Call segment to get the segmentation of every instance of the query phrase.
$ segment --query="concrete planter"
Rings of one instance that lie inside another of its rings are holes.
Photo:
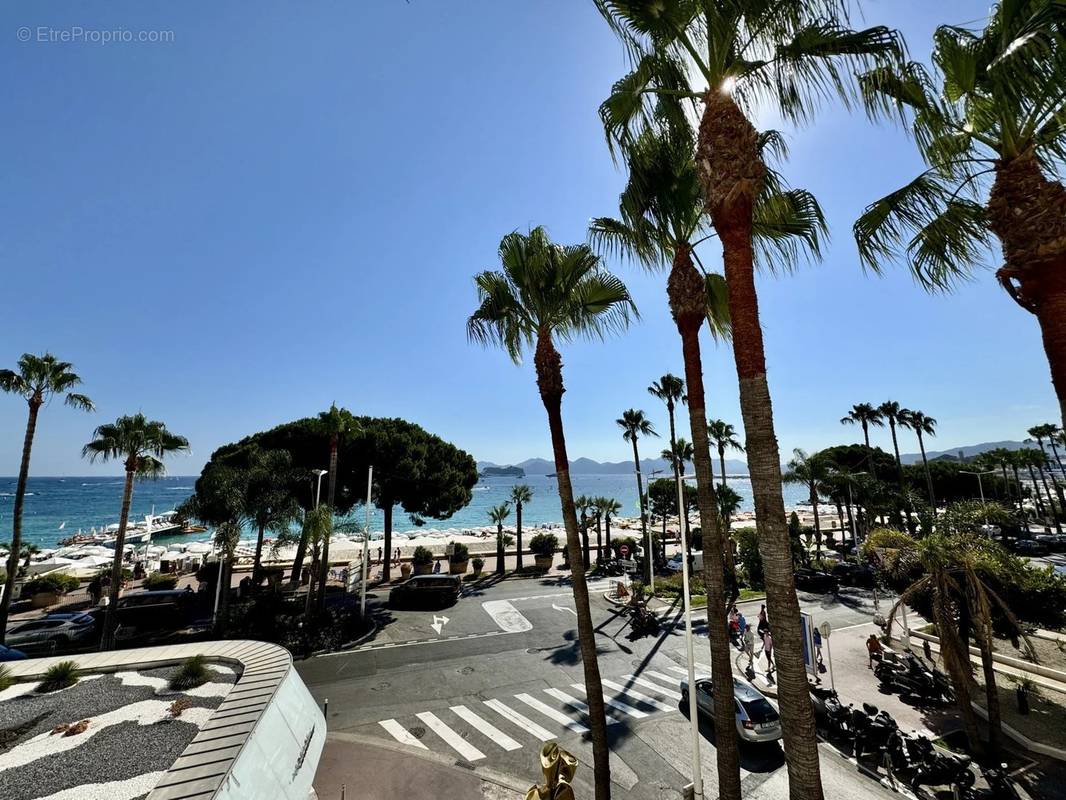
[[[551,568],[554,560],[554,556],[535,555],[534,559],[535,567],[546,570]]]
[[[428,564],[414,564],[414,575],[422,575],[431,574],[433,567],[432,563]]]
[[[62,595],[55,592],[38,592],[30,597],[31,608],[36,609],[43,608],[57,604]]]
[[[469,559],[457,562],[453,561],[449,561],[449,574],[456,575],[463,575],[467,572],[469,564]]]
[[[407,563],[402,563],[400,566],[400,571],[402,579],[407,579],[411,573],[411,565]]]

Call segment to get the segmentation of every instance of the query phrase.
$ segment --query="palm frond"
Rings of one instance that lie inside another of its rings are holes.
[[[828,235],[828,228],[824,214],[816,198],[806,190],[793,189],[760,195],[753,212],[753,234],[759,267],[773,272],[780,268],[787,270],[796,266],[801,259],[820,260],[823,241]]]

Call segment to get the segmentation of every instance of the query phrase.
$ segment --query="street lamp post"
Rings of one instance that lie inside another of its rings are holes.
[[[361,619],[365,619],[366,597],[366,587],[368,579],[368,565],[369,547],[371,504],[372,478],[373,474],[373,466],[370,466],[368,470],[367,490],[366,499],[366,524],[364,534],[364,542],[362,562],[362,576],[360,605],[361,611]]]
[[[978,472],[974,471],[960,471],[961,474],[966,474],[975,475],[978,481],[980,498],[984,512],[985,524],[985,534],[990,536],[989,524],[987,512],[987,507],[983,490],[983,485],[982,476],[986,474],[994,474],[996,470],[987,470]]]
[[[316,508],[319,506],[320,498],[321,481],[323,476],[327,474],[329,470],[319,469],[315,469],[311,472],[317,476],[317,481],[314,506]]]
[[[692,741],[692,772],[693,800],[703,800],[703,786],[700,753],[695,671],[689,588],[690,581],[687,544],[688,531],[683,506],[684,499],[683,480],[691,476],[682,477],[681,470],[676,470],[676,482],[677,488],[682,569],[685,627],[685,635],[689,705],[689,718]],[[714,624],[710,610],[712,605],[708,604],[708,624]]]

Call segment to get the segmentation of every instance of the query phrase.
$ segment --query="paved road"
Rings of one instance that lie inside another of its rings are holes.
[[[369,648],[302,661],[297,669],[318,701],[329,700],[328,721],[331,731],[382,740],[410,748],[412,754],[435,754],[465,765],[484,767],[532,782],[539,776],[536,754],[542,740],[556,738],[586,765],[591,764],[591,746],[586,735],[583,676],[576,639],[576,618],[569,584],[559,580],[509,579],[473,592],[453,607],[439,612],[387,611],[376,597],[372,606],[383,626]],[[599,583],[592,597],[600,666],[609,702],[613,778],[628,798],[677,798],[691,771],[687,721],[678,707],[678,684],[683,676],[683,634],[678,613],[660,636],[633,640],[626,617],[601,597],[607,583]],[[742,747],[744,796],[778,796],[786,776],[779,744]],[[869,621],[872,606],[864,593],[847,592],[838,599],[801,595],[803,608],[841,628]],[[876,792],[873,784],[833,751],[826,750],[826,784],[842,791]],[[711,785],[716,782],[712,730],[704,725],[703,776]],[[696,611],[697,662],[710,663],[705,625]],[[585,766],[578,773],[580,796],[586,796],[592,768]]]

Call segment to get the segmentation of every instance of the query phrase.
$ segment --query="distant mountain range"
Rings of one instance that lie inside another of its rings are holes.
[[[926,455],[931,460],[940,458],[957,460],[961,451],[964,461],[988,451],[999,448],[1014,449],[1037,446],[1017,441],[1007,441],[989,442],[937,451],[929,450]],[[582,457],[570,462],[571,474],[631,474],[634,470],[633,461],[601,462]],[[487,461],[477,461],[478,470],[511,466],[522,468],[527,475],[547,475],[555,472],[554,461],[541,458],[530,458],[515,464],[503,465]],[[668,475],[670,467],[664,459],[641,459],[641,469],[646,476],[658,470]],[[748,468],[746,462],[736,459],[726,459],[726,470],[731,475],[748,475]],[[900,454],[904,464],[920,463],[921,453]],[[719,462],[715,454],[714,465],[717,474]]]

